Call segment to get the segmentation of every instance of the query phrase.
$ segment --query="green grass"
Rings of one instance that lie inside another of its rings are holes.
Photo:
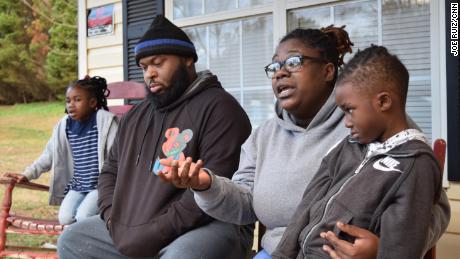
[[[45,147],[47,142],[51,135],[54,126],[64,114],[64,103],[60,102],[52,102],[50,103],[42,103],[20,104],[12,106],[0,106],[0,173],[9,172],[21,173],[29,164],[39,157]],[[12,211],[17,214],[48,219],[57,217],[57,207],[48,206],[48,193],[44,192],[16,189],[13,194],[13,204]],[[46,242],[56,243],[56,237],[36,235],[26,235],[8,234],[7,245],[35,246],[40,245]],[[33,182],[49,185],[49,172]],[[0,186],[0,200],[3,200],[4,187]]]
[[[18,104],[11,106],[0,106],[0,117],[3,116],[9,117],[18,115],[21,116],[28,115],[33,114],[31,115],[37,116],[35,115],[47,116],[51,114],[59,114],[59,113],[63,114],[65,107],[64,102],[36,102],[38,103],[22,104]]]

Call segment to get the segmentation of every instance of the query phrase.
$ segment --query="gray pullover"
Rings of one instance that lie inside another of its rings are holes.
[[[205,191],[195,192],[195,199],[197,203],[206,213],[219,220],[236,224],[245,224],[252,223],[258,220],[267,228],[262,240],[262,247],[270,254],[274,251],[298,205],[307,186],[319,168],[322,159],[328,151],[349,134],[349,130],[345,128],[343,121],[344,117],[343,112],[335,105],[335,93],[332,93],[324,105],[306,128],[297,126],[294,119],[285,111],[277,108],[277,116],[267,121],[254,131],[242,146],[239,168],[231,180],[212,174],[212,183],[210,188]],[[448,224],[449,207],[446,194],[442,191],[440,202],[434,212],[433,223],[430,230],[430,245],[434,244]]]
[[[285,110],[277,109],[277,116],[260,125],[242,146],[239,168],[231,180],[237,184],[231,184],[230,180],[213,175],[212,187],[208,190],[203,192],[195,192],[195,199],[200,207],[210,215],[220,220],[238,224],[248,224],[258,220],[268,228],[262,240],[262,247],[270,253],[274,251],[289,221],[301,199],[303,192],[320,165],[321,159],[331,147],[347,135],[348,131],[343,125],[343,113],[335,104],[334,94],[327,101],[306,129],[296,125],[294,120]]]

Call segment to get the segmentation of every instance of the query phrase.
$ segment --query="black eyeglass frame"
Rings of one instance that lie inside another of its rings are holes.
[[[328,63],[329,62],[324,59],[319,57],[314,57],[302,55],[297,55],[289,57],[283,61],[277,62],[273,62],[264,67],[266,74],[269,79],[273,79],[277,71],[281,70],[289,59],[294,58],[299,58],[300,60],[300,64],[299,68],[301,68],[304,60],[308,60],[316,62],[324,63]],[[273,72],[273,76],[270,77],[267,70],[269,66],[273,65],[274,64],[278,64],[280,68]],[[287,71],[291,73],[295,72],[297,71],[290,71],[289,69],[285,68],[286,70]]]

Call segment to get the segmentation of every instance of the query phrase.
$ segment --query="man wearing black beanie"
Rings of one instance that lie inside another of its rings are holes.
[[[121,121],[116,139],[102,169],[98,187],[100,216],[96,216],[74,223],[65,230],[58,240],[59,258],[185,258],[198,259],[245,258],[252,245],[252,226],[237,226],[212,219],[199,209],[190,190],[178,189],[172,185],[162,182],[157,172],[166,169],[158,162],[162,158],[180,160],[190,156],[195,161],[201,158],[207,168],[229,178],[237,170],[241,145],[250,134],[251,128],[248,117],[235,99],[223,89],[216,77],[209,71],[196,72],[194,64],[198,59],[194,45],[183,31],[159,14],[135,47],[136,63],[142,68],[147,92],[147,98],[125,115]]]

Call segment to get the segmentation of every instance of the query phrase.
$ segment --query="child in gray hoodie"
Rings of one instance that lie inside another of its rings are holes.
[[[355,239],[337,228],[337,222],[353,225],[370,230],[380,237],[376,258],[421,258],[426,251],[433,206],[439,201],[441,190],[441,174],[436,160],[424,136],[420,131],[410,128],[406,120],[405,107],[409,76],[408,71],[397,57],[389,53],[385,47],[372,46],[362,51],[358,52],[345,67],[338,79],[336,93],[336,103],[345,113],[345,126],[351,130],[351,134],[340,142],[325,156],[317,173],[308,186],[298,207],[272,257],[277,258],[328,258],[332,251],[324,238],[330,230],[337,236],[352,243]]]
[[[106,79],[97,76],[93,77],[87,76],[83,79],[78,80],[68,86],[66,94],[66,115],[56,124],[51,137],[41,155],[31,165],[26,168],[22,174],[7,173],[3,176],[14,178],[18,182],[26,182],[38,178],[44,173],[49,171],[53,172],[50,178],[49,205],[60,205],[58,217],[60,224],[67,225],[97,214],[98,210],[97,204],[98,194],[97,187],[100,170],[113,143],[118,127],[118,120],[114,114],[108,111],[106,98],[109,94]]]

